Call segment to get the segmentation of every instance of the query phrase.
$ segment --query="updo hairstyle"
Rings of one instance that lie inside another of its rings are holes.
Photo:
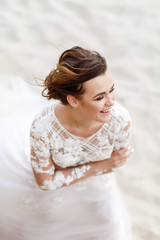
[[[84,93],[83,83],[87,81],[104,73],[107,69],[106,60],[97,52],[84,49],[78,46],[72,48],[63,52],[59,59],[56,69],[52,70],[49,75],[45,78],[44,83],[44,89],[42,92],[42,96],[46,97],[50,100],[51,99],[57,99],[61,101],[64,105],[68,105],[67,95],[71,95],[77,97],[75,98],[80,99],[82,94]]]

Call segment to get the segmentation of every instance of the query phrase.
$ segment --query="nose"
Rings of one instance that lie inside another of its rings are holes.
[[[114,105],[115,105],[114,99],[111,98],[111,96],[107,96],[105,105],[110,107]]]

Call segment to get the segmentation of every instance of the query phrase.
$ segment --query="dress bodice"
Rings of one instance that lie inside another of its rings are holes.
[[[113,106],[111,110],[112,118],[110,122],[106,123],[95,133],[89,137],[85,138],[76,136],[67,131],[59,121],[56,116],[54,110],[57,103],[55,102],[50,106],[46,108],[39,114],[37,114],[32,125],[31,130],[31,145],[32,153],[31,160],[32,166],[35,171],[40,173],[46,172],[51,174],[55,171],[54,164],[55,164],[63,168],[69,167],[73,167],[78,166],[85,163],[103,160],[110,157],[113,150],[118,150],[123,147],[127,146],[130,130],[130,117],[128,111],[118,103]],[[51,158],[53,163],[52,168],[45,170],[49,164],[49,158]]]

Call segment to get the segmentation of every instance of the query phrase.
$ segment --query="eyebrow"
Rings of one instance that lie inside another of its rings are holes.
[[[101,92],[97,94],[92,98],[95,98],[106,93],[107,92]],[[113,89],[115,84],[113,84],[110,90],[112,90]]]

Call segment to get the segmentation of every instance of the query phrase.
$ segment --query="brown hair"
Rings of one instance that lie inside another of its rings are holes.
[[[107,66],[106,61],[98,52],[87,50],[77,46],[63,52],[59,59],[56,69],[52,70],[49,75],[45,78],[44,85],[45,88],[42,92],[42,96],[46,97],[50,100],[51,99],[56,99],[60,100],[64,105],[68,104],[67,95],[71,95],[79,99],[84,92],[83,83],[89,80],[102,74],[107,70]],[[47,89],[47,95],[44,94]]]

